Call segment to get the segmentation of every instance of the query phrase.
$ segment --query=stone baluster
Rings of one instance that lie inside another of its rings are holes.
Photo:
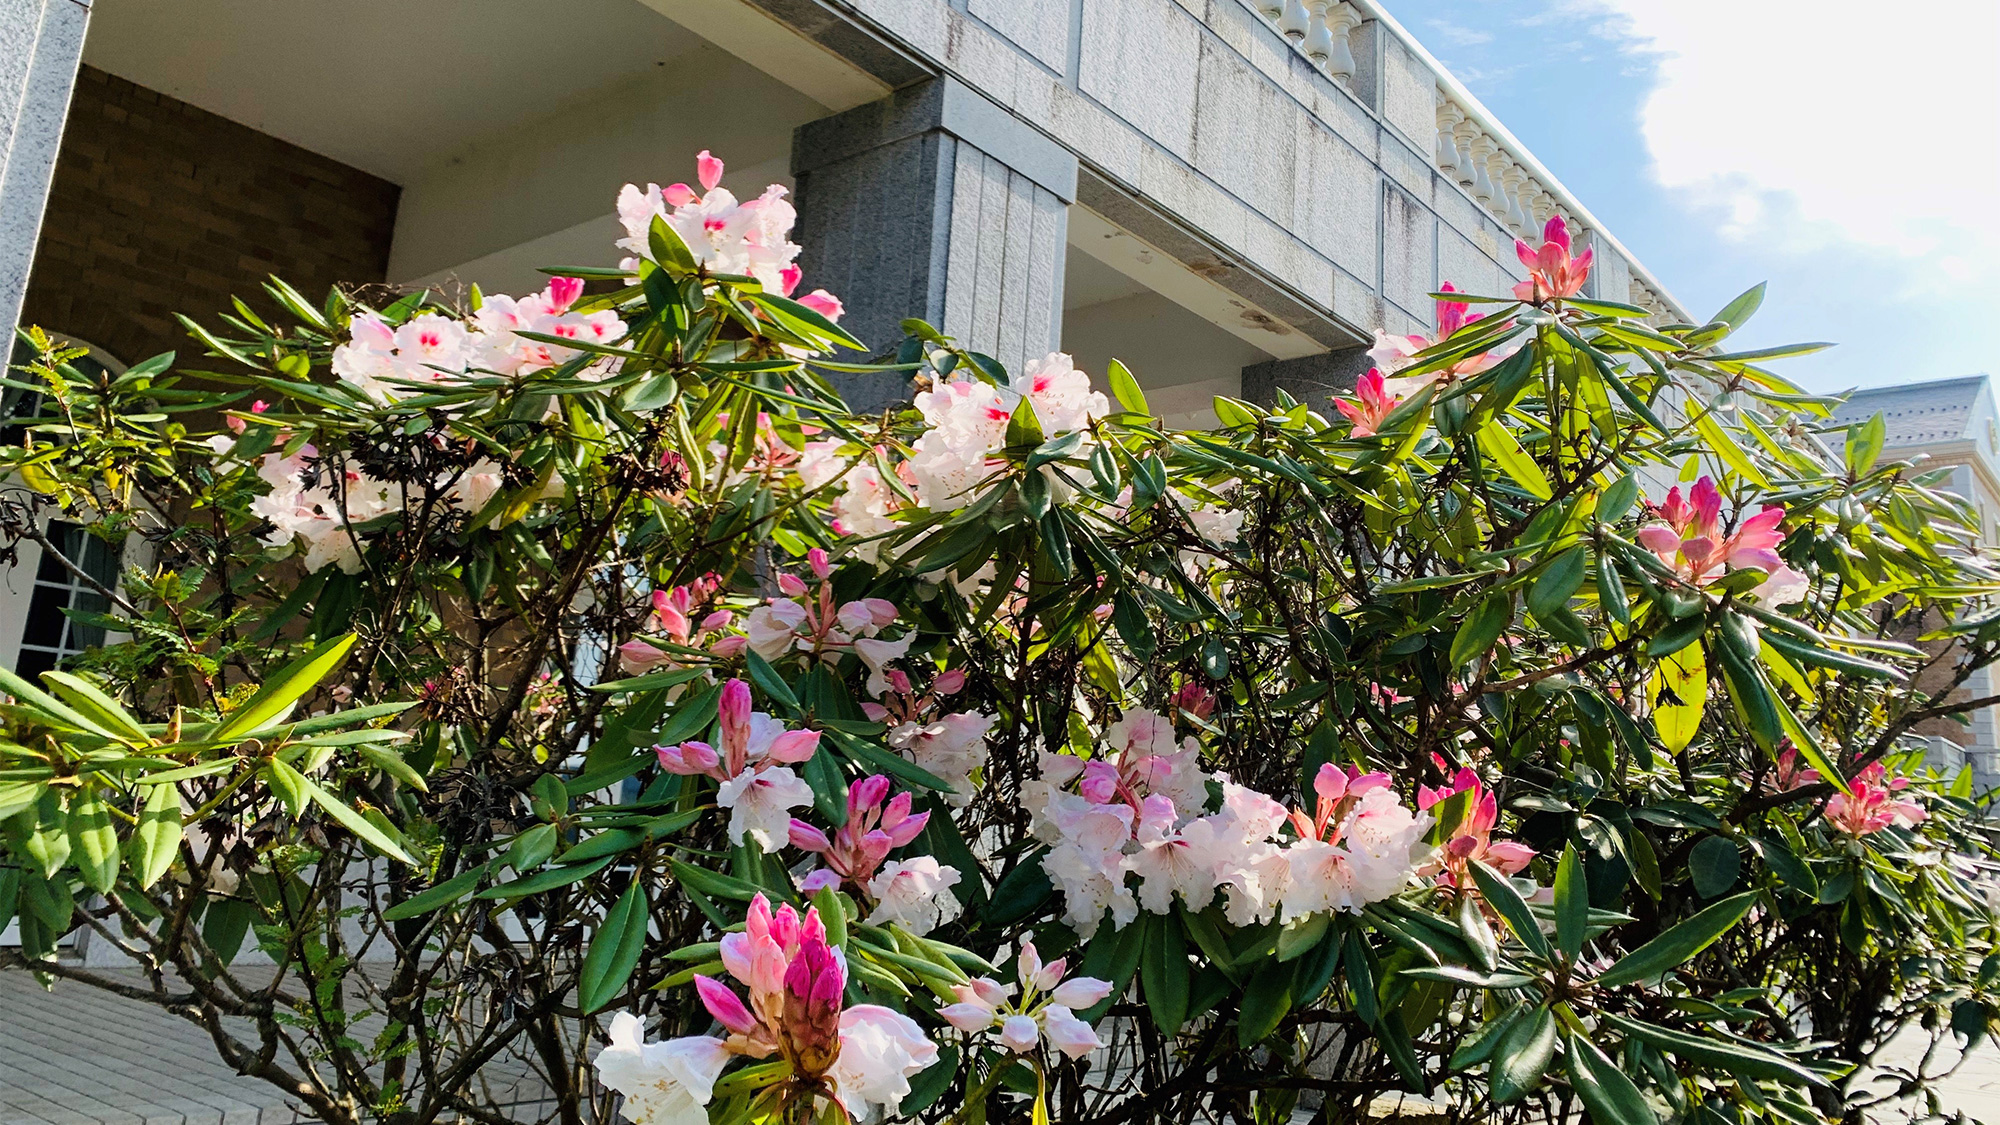
[[[1491,208],[1496,197],[1497,189],[1491,177],[1491,162],[1499,151],[1493,139],[1481,130],[1471,138],[1470,153],[1473,170],[1471,189],[1480,202]]]
[[[1327,71],[1336,81],[1351,88],[1357,65],[1351,46],[1351,34],[1362,21],[1361,13],[1347,0],[1336,0],[1325,12],[1324,24],[1330,43],[1330,51],[1326,64]]]
[[[1538,232],[1544,227],[1548,219],[1554,212],[1557,205],[1555,199],[1546,189],[1537,190],[1533,198],[1533,210],[1532,217],[1534,230]]]
[[[1285,7],[1284,0],[1256,0],[1257,10],[1267,18],[1275,22],[1282,16]]]
[[[1469,117],[1462,117],[1453,127],[1452,140],[1456,155],[1456,180],[1470,191],[1476,182],[1475,163],[1472,153],[1473,140],[1479,130]]]
[[[1489,138],[1491,149],[1486,158],[1485,169],[1489,186],[1487,201],[1492,212],[1504,225],[1508,199],[1505,192],[1505,173],[1511,162],[1508,154]]]
[[[1304,0],[1308,12],[1309,24],[1302,45],[1303,51],[1312,62],[1323,70],[1328,69],[1334,46],[1333,39],[1328,23],[1328,9],[1334,0]]]
[[[1519,164],[1509,160],[1502,172],[1502,181],[1507,203],[1507,207],[1504,218],[1507,225],[1518,233],[1525,231],[1529,222],[1521,203],[1527,179],[1526,173]]]
[[[1303,0],[1285,0],[1282,13],[1278,20],[1278,29],[1289,39],[1297,44],[1305,38],[1311,26],[1311,18]]]
[[[1464,118],[1464,113],[1439,90],[1436,94],[1436,110],[1437,132],[1434,160],[1441,172],[1456,177],[1459,160],[1454,134],[1455,129]]]

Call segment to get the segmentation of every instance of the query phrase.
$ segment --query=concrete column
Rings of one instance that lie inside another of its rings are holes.
[[[88,0],[0,0],[0,338],[0,354],[4,354],[20,313],[79,61],[90,9]]]
[[[1300,358],[1269,361],[1245,367],[1242,372],[1242,391],[1245,399],[1267,407],[1275,406],[1277,389],[1282,389],[1298,402],[1305,403],[1324,415],[1331,411],[1330,398],[1335,394],[1352,392],[1359,377],[1374,365],[1365,348],[1358,346]]]
[[[936,78],[796,130],[793,149],[799,219],[796,236],[808,285],[827,287],[846,304],[845,326],[880,356],[904,338],[898,322],[910,316],[926,320],[974,351],[990,354],[1013,371],[1059,347],[1068,204],[1075,200],[1078,160],[1067,150],[952,78]],[[852,405],[870,409],[906,396],[904,376],[857,376],[843,381]]]

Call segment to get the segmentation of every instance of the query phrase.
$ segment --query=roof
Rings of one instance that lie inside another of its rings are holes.
[[[1885,445],[1892,447],[1961,441],[1972,438],[1978,404],[1986,389],[1989,376],[1983,374],[1911,384],[1869,388],[1851,392],[1847,402],[1835,411],[1833,418],[1838,425],[1864,422],[1878,412],[1883,415],[1887,429]]]

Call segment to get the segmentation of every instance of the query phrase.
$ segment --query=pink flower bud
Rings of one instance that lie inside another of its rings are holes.
[[[773,742],[767,754],[767,760],[786,763],[800,763],[809,760],[815,754],[822,732],[811,730],[795,730],[779,735]]]
[[[792,845],[802,850],[817,853],[823,853],[832,849],[832,843],[825,833],[817,827],[794,817],[789,823],[789,838]]]
[[[734,619],[733,611],[726,609],[720,609],[712,612],[703,618],[699,627],[702,632],[712,632],[728,627]]]
[[[749,641],[747,636],[735,635],[719,639],[709,646],[709,652],[719,658],[732,659],[739,657],[748,649]]]
[[[1330,801],[1339,801],[1347,795],[1348,785],[1348,776],[1335,763],[1325,763],[1317,772],[1314,779],[1314,789],[1320,799]]]
[[[1117,768],[1110,763],[1101,761],[1092,761],[1085,765],[1083,778],[1079,786],[1080,793],[1089,801],[1096,804],[1107,804],[1117,799],[1119,780]]]
[[[696,202],[699,198],[692,188],[684,183],[675,183],[663,189],[663,198],[668,205],[678,208],[690,205]]]
[[[1061,983],[1051,993],[1052,1003],[1071,1009],[1087,1009],[1102,1001],[1111,992],[1112,982],[1090,977],[1075,977]]]
[[[718,706],[721,734],[724,752],[734,757],[741,754],[750,737],[749,722],[752,707],[751,692],[748,684],[742,680],[733,678],[724,685]]]
[[[893,623],[898,619],[899,610],[892,602],[878,598],[870,598],[863,601],[872,616],[873,622],[879,629]]]
[[[656,646],[640,639],[634,639],[619,646],[620,668],[629,675],[642,675],[668,661],[668,654]]]
[[[248,424],[242,419],[233,415],[225,415],[224,420],[225,424],[230,431],[239,435],[245,432]]]
[[[807,593],[808,588],[801,578],[790,574],[781,574],[778,579],[778,584],[781,591],[788,596],[795,598],[803,596]]]
[[[886,831],[892,831],[909,818],[913,802],[911,794],[907,791],[898,794],[887,803],[881,815],[880,827]]]
[[[1005,1003],[1014,990],[1013,986],[1003,984],[988,977],[976,978],[967,985],[954,986],[961,1000],[977,1000],[991,1009]]]
[[[802,278],[802,269],[794,263],[783,268],[780,272],[780,294],[789,297],[796,289]]]
[[[887,708],[871,701],[863,701],[860,706],[866,719],[871,722],[883,722],[889,718],[889,712]]]
[[[1017,976],[1022,988],[1027,989],[1036,987],[1035,982],[1041,972],[1043,965],[1036,947],[1032,940],[1023,940],[1017,958]]]
[[[885,775],[875,774],[856,782],[850,789],[848,807],[850,820],[859,820],[863,814],[878,807],[886,797],[890,788],[890,781]]]
[[[705,190],[712,190],[718,186],[724,172],[724,163],[711,155],[709,150],[704,149],[697,156],[698,179]]]
[[[1040,1040],[1040,1027],[1033,1018],[1023,1015],[1014,1015],[1006,1018],[1002,1023],[999,1037],[1004,1046],[1017,1053],[1024,1053],[1033,1049]]]
[[[941,695],[948,695],[955,694],[964,688],[967,678],[966,674],[963,670],[953,669],[939,674],[933,682],[933,690]]]
[[[585,282],[580,278],[558,276],[551,278],[548,287],[548,295],[554,310],[559,313],[567,310],[582,294]]]
[[[906,696],[912,694],[912,686],[907,674],[899,669],[891,669],[883,673],[892,693]],[[864,704],[864,708],[869,705]]]
[[[725,1027],[738,1034],[749,1035],[757,1029],[757,1022],[739,997],[727,986],[709,977],[698,974],[693,978],[699,997],[712,1016]]]
[[[844,314],[844,307],[841,301],[822,287],[799,298],[799,303],[820,314],[828,320],[837,322]]]
[[[923,812],[909,817],[888,832],[893,847],[905,846],[918,837],[926,826],[931,813]]]
[[[799,888],[803,894],[812,895],[822,889],[838,888],[843,878],[836,872],[828,868],[817,868],[800,879]]]
[[[973,1003],[959,1003],[940,1008],[937,1014],[962,1032],[975,1033],[991,1028],[997,1015],[992,1008]]]
[[[817,577],[823,580],[830,576],[832,568],[827,552],[823,548],[814,547],[807,552],[807,560],[810,568]]]

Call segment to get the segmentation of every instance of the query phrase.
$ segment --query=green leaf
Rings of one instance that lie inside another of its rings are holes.
[[[1676,925],[1620,959],[1596,980],[1598,985],[1608,987],[1653,980],[1697,955],[1743,918],[1757,901],[1759,893],[1752,890],[1715,903]]]
[[[1245,989],[1238,1016],[1238,1040],[1240,1046],[1247,1048],[1264,1040],[1275,1030],[1293,1005],[1292,987],[1295,974],[1294,966],[1274,960],[1266,960],[1257,970]]]
[[[1528,948],[1545,959],[1550,957],[1551,950],[1534,916],[1521,896],[1507,877],[1476,860],[1470,864],[1470,871],[1482,895]]]
[[[1531,588],[1526,598],[1527,608],[1539,619],[1545,619],[1557,610],[1564,608],[1582,585],[1586,569],[1587,551],[1580,544],[1564,552],[1549,564]]]
[[[751,682],[773,702],[788,713],[796,715],[801,711],[799,702],[791,688],[765,659],[753,649],[745,649],[743,653]]]
[[[1658,1118],[1631,1079],[1593,1044],[1572,1032],[1565,1037],[1568,1068],[1573,1087],[1588,1109],[1595,1125],[1658,1125]]]
[[[1572,960],[1579,955],[1584,941],[1590,910],[1589,892],[1583,875],[1581,859],[1572,844],[1566,842],[1555,875],[1554,889],[1558,947]]]
[[[1489,1078],[1493,1101],[1503,1105],[1518,1100],[1540,1084],[1553,1059],[1557,1038],[1556,1020],[1548,1007],[1537,1007],[1533,1015],[1514,1025],[1496,1047],[1491,1063]]]
[[[1677,754],[1689,745],[1698,731],[1706,702],[1707,680],[1702,648],[1690,645],[1659,662],[1648,682],[1647,696],[1654,713],[1655,725],[1668,751]]]
[[[1773,485],[1760,468],[1755,465],[1731,435],[1725,431],[1717,420],[1715,411],[1711,408],[1699,410],[1693,420],[1696,429],[1707,444],[1707,449],[1718,457],[1733,470],[1760,487],[1770,489]]]
[[[1710,835],[1696,844],[1689,856],[1690,873],[1696,890],[1704,899],[1713,898],[1725,892],[1735,884],[1740,874],[1741,864],[1740,852],[1735,842],[1723,836]]]
[[[208,741],[218,744],[233,743],[284,717],[302,697],[311,691],[342,661],[358,639],[358,634],[349,633],[318,645],[309,653],[279,670],[252,697],[237,708],[209,736]]]
[[[1005,442],[1010,447],[1024,449],[1040,446],[1046,439],[1031,399],[1024,395],[1019,401],[1011,415],[1006,429]]]
[[[1715,315],[1711,320],[1727,324],[1732,332],[1742,327],[1761,305],[1765,294],[1767,283],[1760,282],[1734,299]]]
[[[1522,488],[1537,498],[1546,501],[1552,497],[1553,490],[1541,467],[1529,456],[1510,432],[1496,419],[1491,419],[1476,432],[1475,439],[1480,449],[1504,470]]]
[[[139,724],[116,700],[82,677],[60,670],[52,670],[42,673],[43,679],[53,693],[99,725],[124,741],[141,746],[149,745],[151,741]]]
[[[602,923],[594,932],[579,974],[578,1003],[581,1012],[588,1014],[603,1008],[622,992],[636,967],[644,947],[649,921],[646,898],[639,878],[634,876],[624,893],[606,914]]]
[[[1151,412],[1146,398],[1137,380],[1122,362],[1113,357],[1108,364],[1108,380],[1114,395],[1127,412],[1150,416]]]
[[[1599,1012],[1598,1019],[1632,1038],[1691,1062],[1715,1067],[1754,1078],[1767,1078],[1794,1085],[1829,1086],[1824,1078],[1780,1055],[1738,1042],[1727,1042],[1661,1027],[1609,1012]]]
[[[98,789],[89,786],[71,797],[66,820],[67,832],[72,845],[71,857],[85,884],[99,893],[109,892],[115,885],[120,866],[118,841],[110,810]]]
[[[1504,593],[1494,593],[1486,596],[1465,619],[1454,637],[1450,652],[1451,664],[1461,668],[1468,667],[1490,650],[1513,617],[1512,598]]]
[[[1181,926],[1174,918],[1148,914],[1142,917],[1149,928],[1140,959],[1140,981],[1149,1010],[1156,1026],[1167,1035],[1176,1034],[1186,1022],[1190,975]]]
[[[472,892],[487,873],[490,865],[480,864],[444,882],[431,887],[387,909],[383,914],[384,921],[394,922],[421,916],[458,901]]]
[[[382,854],[411,866],[418,866],[418,862],[398,842],[387,835],[362,815],[310,779],[300,775],[299,780],[306,795],[344,827]],[[277,766],[283,764],[274,760],[271,764]]]
[[[483,900],[515,900],[529,895],[542,893],[568,886],[592,875],[606,867],[613,861],[607,856],[576,866],[561,866],[546,869],[526,877],[499,884],[478,892],[474,897]]]
[[[168,871],[177,855],[183,835],[182,814],[177,785],[161,784],[149,787],[133,838],[134,854],[132,858],[134,873],[142,889],[149,888]]]
[[[1865,476],[1874,466],[1883,448],[1886,438],[1886,423],[1883,415],[1879,411],[1866,422],[1849,426],[1845,449],[1845,460],[1848,468],[1855,477]]]
[[[1807,342],[1708,357],[1711,363],[1744,363],[1816,353],[1837,345],[1830,342]]]

